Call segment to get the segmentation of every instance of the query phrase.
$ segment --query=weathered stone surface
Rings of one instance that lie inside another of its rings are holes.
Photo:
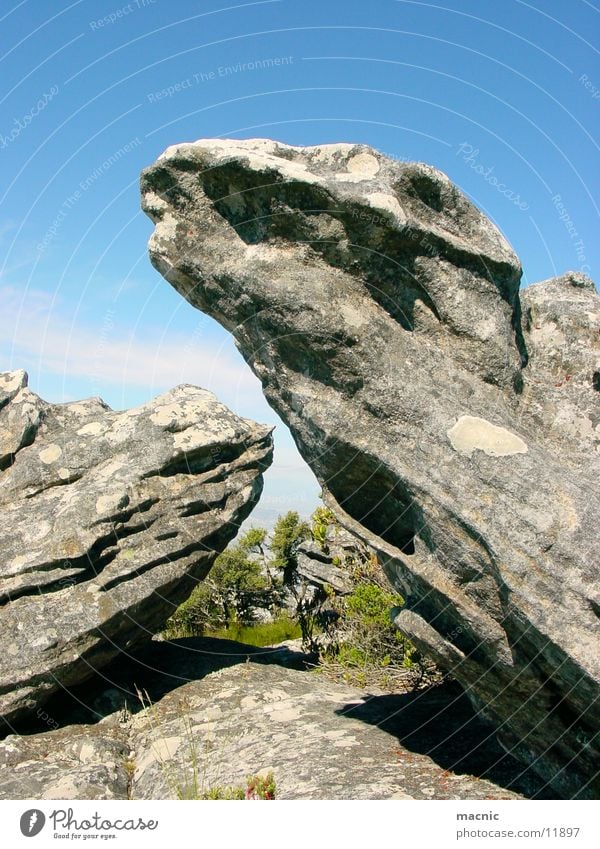
[[[0,710],[6,722],[28,719],[54,691],[79,683],[121,651],[129,651],[150,638],[209,569],[216,554],[227,545],[260,496],[263,471],[270,463],[272,447],[269,428],[235,416],[208,391],[189,386],[180,386],[137,409],[113,413],[99,398],[57,406],[43,401],[28,389],[25,372],[0,374],[0,536],[2,551],[0,570]]]
[[[521,292],[525,338],[529,358],[521,407],[531,424],[540,430],[548,450],[559,456],[562,463],[585,467],[591,462],[593,471],[598,460],[600,437],[600,389],[599,296],[592,281],[580,272],[572,272],[528,287]]]
[[[0,799],[127,799],[130,780],[127,768],[129,757],[128,734],[115,716],[108,726],[104,724],[93,726],[73,726],[25,737],[11,735],[0,743]]]
[[[461,681],[475,704],[495,723],[504,745],[530,764],[563,795],[590,796],[599,755],[596,743],[600,673],[596,537],[600,516],[598,492],[598,352],[598,298],[586,277],[570,275],[532,287],[519,296],[520,264],[501,234],[444,175],[427,165],[395,162],[360,144],[297,148],[268,141],[206,140],[169,148],[142,177],[143,207],[157,225],[149,244],[152,263],[191,302],[230,329],[271,404],[290,427],[301,452],[321,482],[327,502],[345,526],[377,550],[392,581],[409,602],[398,618],[399,627]]]
[[[316,587],[331,587],[336,594],[343,595],[351,593],[351,585],[347,571],[335,565],[329,556],[322,557],[318,545],[312,543],[301,548],[298,553],[298,576]]]
[[[21,738],[11,735],[0,746],[0,798],[111,798],[162,799],[197,796],[215,786],[245,786],[248,775],[273,771],[280,799],[509,799],[540,792],[535,782],[528,788],[519,764],[504,757],[484,726],[453,691],[436,690],[399,696],[372,696],[346,685],[332,683],[312,672],[289,668],[296,656],[284,650],[263,650],[230,641],[191,639],[174,644],[160,643],[145,657],[146,667],[137,669],[132,678],[148,696],[151,706],[142,711],[129,680],[121,690],[122,703],[135,711],[113,711],[94,724],[79,724]]]
[[[327,526],[324,546],[313,540],[307,540],[299,545],[297,557],[297,572],[300,578],[317,588],[323,589],[329,587],[338,595],[345,595],[351,592],[353,587],[349,570],[351,562],[355,562],[369,558],[369,550],[360,540],[335,523]]]

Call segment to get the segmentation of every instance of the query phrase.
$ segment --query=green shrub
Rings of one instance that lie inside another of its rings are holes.
[[[244,789],[241,787],[229,787],[215,786],[201,794],[199,798],[202,800],[243,800],[246,798]]]
[[[251,800],[251,799],[260,800],[275,800],[276,786],[272,770],[264,777],[257,775],[248,777],[245,798]]]
[[[231,787],[215,786],[202,793],[199,798],[203,800],[274,800],[276,792],[276,785],[272,770],[266,776],[254,775],[247,777],[246,788],[240,787]]]
[[[392,665],[407,668],[410,664],[412,645],[398,631],[391,620],[390,613],[391,608],[403,605],[404,601],[401,596],[383,588],[377,584],[364,582],[357,584],[351,594],[337,603],[340,616],[338,621],[339,643],[337,650],[337,659],[340,664],[352,667],[364,667],[385,668]]]
[[[296,511],[287,511],[289,512],[279,517],[275,525],[271,542],[271,550],[274,556],[273,567],[282,572],[284,584],[290,585],[293,581],[293,574],[297,568],[297,555],[300,544],[311,536],[311,532],[309,524],[301,519]]]
[[[312,521],[311,533],[313,538],[323,549],[327,549],[327,540],[328,528],[336,523],[335,517],[332,511],[325,506],[316,508],[311,517]]]
[[[222,606],[214,596],[211,586],[203,581],[196,586],[187,600],[182,603],[167,621],[163,634],[166,639],[175,639],[194,636],[201,636],[206,628],[217,627],[221,624],[223,615]]]
[[[361,583],[354,590],[351,595],[347,597],[345,604],[349,617],[354,618],[364,626],[387,630],[391,630],[390,611],[393,606],[403,606],[404,600],[401,596],[390,591],[386,591],[376,584]]]
[[[373,686],[388,690],[404,690],[420,685],[425,678],[429,681],[437,680],[438,673],[433,664],[420,656],[414,645],[397,630],[390,616],[391,608],[404,606],[404,599],[390,588],[386,577],[375,555],[357,545],[356,550],[345,554],[342,563],[338,556],[335,564],[345,568],[353,583],[353,591],[345,597],[331,596],[328,600],[337,618],[328,630],[329,641],[319,661],[321,671],[330,676],[362,687]]]
[[[229,627],[231,623],[241,622],[248,625],[252,620],[252,608],[256,606],[272,606],[276,600],[278,586],[267,568],[265,548],[266,530],[258,527],[248,531],[236,542],[218,556],[207,578],[195,587],[189,598],[181,604],[167,622],[163,634],[168,639],[203,635],[206,631]]]

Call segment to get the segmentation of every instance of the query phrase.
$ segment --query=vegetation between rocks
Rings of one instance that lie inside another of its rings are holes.
[[[210,636],[235,640],[261,647],[298,639],[314,668],[320,672],[358,686],[376,686],[388,690],[407,689],[436,678],[436,670],[394,626],[389,612],[404,605],[403,597],[392,591],[375,554],[356,540],[350,545],[339,545],[343,532],[331,511],[319,506],[309,522],[303,521],[294,510],[280,516],[270,537],[264,528],[251,528],[217,558],[208,578],[202,581],[168,621],[163,636],[168,639],[195,636]],[[325,580],[317,584],[303,574],[299,561],[308,544],[317,554],[348,578],[348,591],[339,593]]]

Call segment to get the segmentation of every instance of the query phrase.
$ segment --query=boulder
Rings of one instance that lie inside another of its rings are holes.
[[[353,589],[351,570],[352,566],[369,560],[371,553],[365,545],[355,536],[349,533],[337,523],[333,522],[326,526],[325,537],[322,544],[314,540],[306,540],[299,545],[297,555],[297,573],[299,578],[319,590],[331,589],[335,595],[343,596],[351,593]]]
[[[324,555],[317,543],[306,543],[299,547],[297,558],[297,576],[316,588],[322,589],[331,588],[336,595],[347,595],[353,590],[348,572],[336,565],[331,555]]]
[[[534,768],[559,794],[581,798],[592,795],[599,754],[597,740],[600,671],[596,534],[599,523],[599,434],[598,297],[591,280],[573,273],[519,292],[521,269],[517,257],[496,227],[442,173],[425,164],[393,161],[365,145],[340,144],[303,148],[262,140],[206,140],[170,147],[142,176],[143,208],[156,224],[149,246],[152,263],[181,294],[232,332],[244,357],[262,383],[266,399],[289,426],[300,451],[320,481],[326,501],[343,525],[377,551],[393,584],[408,602],[397,618],[398,626],[425,652],[460,681],[477,709],[494,723],[503,746]]]
[[[234,415],[209,392],[183,384],[139,408],[115,413],[99,398],[65,404],[48,404],[27,388],[27,375],[23,371],[0,374],[0,537],[3,557],[0,566],[0,711],[6,724],[30,720],[53,692],[79,684],[121,652],[130,652],[152,636],[209,570],[215,556],[225,548],[260,497],[263,472],[270,464],[272,449],[270,429]]]

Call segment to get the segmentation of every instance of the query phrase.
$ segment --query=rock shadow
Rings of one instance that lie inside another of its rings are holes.
[[[403,748],[415,753],[428,756],[444,770],[455,775],[465,774],[486,780],[529,798],[542,799],[562,798],[534,772],[519,762],[503,749],[497,741],[492,726],[477,714],[459,685],[454,682],[446,682],[439,686],[408,694],[373,695],[360,704],[351,703],[336,711],[338,715],[355,719],[377,726],[396,738]]]
[[[135,714],[143,708],[137,691],[155,703],[168,693],[191,681],[200,680],[210,673],[239,664],[247,663],[274,664],[289,668],[306,669],[309,656],[285,647],[257,647],[232,640],[203,637],[190,637],[170,641],[153,640],[133,655],[123,653],[108,665],[93,671],[85,683],[68,689],[64,688],[54,695],[44,704],[32,710],[30,721],[0,726],[0,739],[11,733],[30,734],[44,732],[69,725],[92,724],[115,712],[126,711]]]

